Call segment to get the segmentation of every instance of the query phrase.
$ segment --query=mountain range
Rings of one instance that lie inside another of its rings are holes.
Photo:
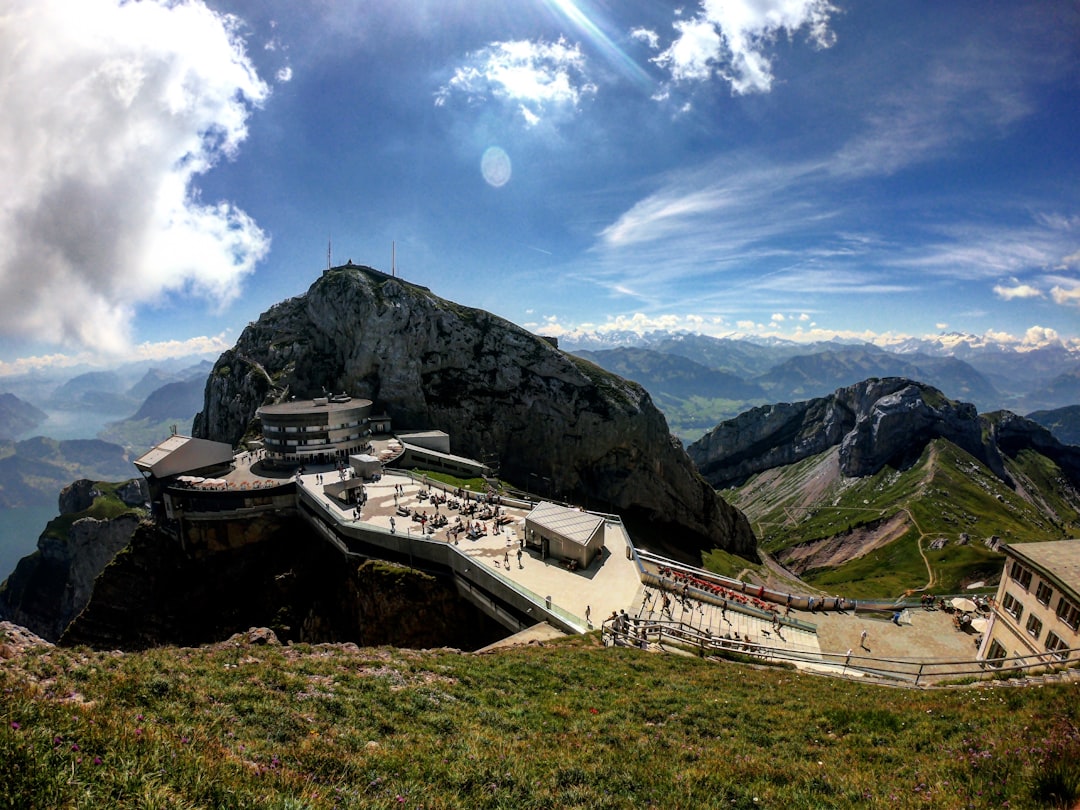
[[[798,343],[776,340],[762,343],[749,340],[657,331],[641,334],[631,332],[583,335],[559,340],[562,347],[643,385],[663,410],[674,432],[690,442],[721,421],[754,406],[810,399],[869,378],[899,376],[928,383],[949,396],[971,402],[981,410],[1008,409],[1018,413],[1061,408],[1080,403],[1080,349],[1056,343],[1025,350],[954,334],[949,340],[910,340],[887,349],[868,343],[852,344],[836,342]]]

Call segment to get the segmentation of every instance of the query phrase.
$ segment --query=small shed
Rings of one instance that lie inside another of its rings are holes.
[[[350,464],[356,476],[361,479],[370,480],[382,473],[382,464],[378,458],[368,454],[357,454],[349,457]]]
[[[600,552],[604,544],[604,518],[581,510],[541,501],[525,518],[525,541],[527,546],[540,550],[543,557],[552,557],[571,562],[582,568],[587,567]]]

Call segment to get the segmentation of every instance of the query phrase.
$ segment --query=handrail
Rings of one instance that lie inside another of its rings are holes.
[[[780,648],[745,640],[719,637],[678,621],[659,619],[635,619],[629,616],[630,628],[625,631],[614,631],[612,618],[605,619],[601,625],[601,637],[616,642],[622,640],[634,646],[652,635],[662,644],[665,636],[674,641],[697,648],[703,656],[709,651],[735,653],[771,660],[840,668],[840,673],[881,678],[917,686],[926,681],[962,678],[974,675],[980,680],[1000,680],[1059,671],[1077,666],[1077,661],[1062,660],[1059,655],[1071,656],[1080,652],[1080,648],[1005,658],[989,661],[977,659],[946,660],[928,660],[876,657],[834,652],[808,653]],[[1009,662],[1018,662],[1007,670],[1003,665]]]

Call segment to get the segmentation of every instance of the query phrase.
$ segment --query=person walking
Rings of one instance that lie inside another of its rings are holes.
[[[866,650],[870,650],[867,646],[868,632],[864,627],[860,634],[860,648]]]

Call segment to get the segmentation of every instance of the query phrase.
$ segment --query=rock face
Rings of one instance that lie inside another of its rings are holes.
[[[192,646],[219,641],[246,627],[267,626],[280,640],[316,643],[348,641],[369,645],[390,644],[403,647],[452,646],[474,649],[505,635],[505,631],[458,595],[452,585],[419,572],[385,563],[352,564],[312,533],[307,523],[297,516],[265,515],[244,520],[210,521],[182,547],[178,540],[147,521],[139,525],[127,547],[97,580],[91,600],[60,636],[60,644],[131,650],[169,644]]]
[[[980,417],[973,405],[952,401],[930,386],[901,378],[872,379],[838,390],[828,397],[792,404],[784,404],[755,408],[717,426],[687,450],[705,477],[717,487],[737,485],[758,472],[791,464],[838,445],[840,473],[851,478],[872,475],[886,465],[902,467],[918,458],[926,444],[934,438],[945,438],[984,463],[1005,482],[1010,481],[1001,454],[1011,456],[1028,446],[1038,450],[1074,476],[1080,471],[1080,450],[1059,444],[1048,431],[1029,420],[1004,411]]]
[[[691,557],[702,549],[718,547],[753,556],[756,542],[744,515],[724,503],[698,474],[643,388],[560,351],[548,342],[492,314],[445,301],[427,290],[371,269],[349,265],[328,270],[304,295],[278,304],[246,328],[234,348],[220,356],[206,384],[204,408],[193,423],[195,436],[235,444],[258,429],[254,413],[261,404],[342,391],[374,401],[376,413],[386,411],[397,428],[439,429],[449,433],[453,452],[483,460],[499,469],[500,477],[525,487],[537,479],[546,481],[546,492],[621,514],[637,540]]]
[[[71,621],[82,611],[90,599],[97,576],[129,542],[142,517],[140,512],[134,511],[107,517],[94,515],[94,505],[105,495],[103,488],[109,486],[109,497],[115,496],[123,505],[135,509],[146,500],[138,479],[121,485],[106,485],[82,479],[66,487],[59,496],[60,517],[52,521],[39,538],[37,552],[21,560],[0,591],[0,615],[52,641],[57,640]]]

